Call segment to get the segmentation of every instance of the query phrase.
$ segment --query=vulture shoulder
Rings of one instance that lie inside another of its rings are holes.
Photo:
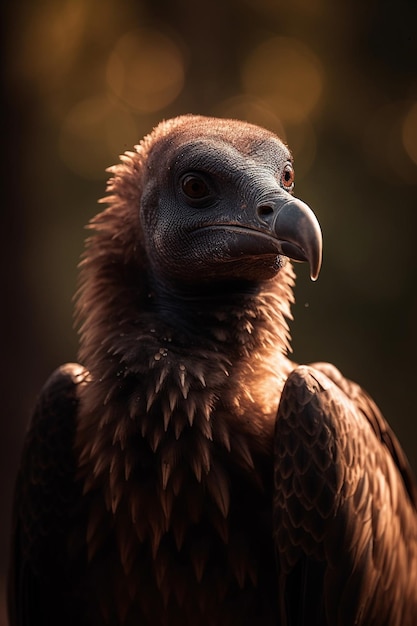
[[[81,489],[76,480],[76,461],[73,450],[78,404],[78,389],[87,376],[85,370],[77,364],[66,364],[57,369],[46,382],[39,396],[26,437],[16,486],[12,526],[11,565],[9,576],[9,603],[10,623],[17,626],[44,625],[52,623],[51,617],[58,607],[67,607],[67,614],[62,612],[63,619],[61,623],[72,623],[70,606],[75,604],[75,597],[69,603],[64,600],[70,598],[74,580],[68,556],[74,557],[73,565],[80,556],[78,549],[82,544],[75,535],[74,518],[81,495]]]
[[[276,422],[274,472],[275,481],[274,516],[275,539],[279,556],[282,624],[341,626],[360,624],[379,626],[413,626],[417,615],[417,494],[414,478],[400,444],[375,404],[363,389],[343,377],[335,367],[326,363],[317,363],[310,366],[299,366],[288,377],[281,399]]]

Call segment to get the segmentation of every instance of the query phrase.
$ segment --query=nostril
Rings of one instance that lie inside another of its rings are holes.
[[[273,214],[274,210],[272,206],[265,204],[264,204],[257,207],[257,211],[258,217],[262,219],[270,217]]]

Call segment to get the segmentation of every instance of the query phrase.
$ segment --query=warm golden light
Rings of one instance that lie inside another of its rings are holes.
[[[363,138],[363,151],[369,162],[369,166],[381,176],[389,176],[392,181],[396,180],[400,183],[416,184],[417,174],[415,165],[417,161],[417,105],[410,108],[404,116],[406,102],[400,100],[385,105],[376,110],[364,129]]]
[[[42,90],[46,92],[52,90],[67,73],[76,61],[85,33],[85,25],[87,18],[88,8],[85,4],[77,2],[63,2],[58,7],[57,3],[40,3],[39,10],[29,14],[16,36],[20,44],[13,59],[13,69],[20,74],[28,77],[37,83]]]
[[[135,121],[129,112],[113,105],[106,96],[97,96],[83,100],[71,109],[64,121],[61,130],[59,142],[60,155],[62,159],[71,170],[87,179],[102,179],[104,175],[104,170],[115,161],[116,155],[123,151],[127,145],[131,145],[138,137],[137,127]]]
[[[244,94],[240,94],[222,101],[216,108],[214,112],[215,116],[244,120],[251,123],[259,125],[274,132],[286,143],[286,133],[283,125],[280,119],[266,103],[252,96]]]
[[[174,41],[160,32],[149,29],[138,29],[127,33],[121,37],[114,47],[107,64],[107,82],[109,87],[119,100],[135,111],[145,113],[159,110],[170,104],[181,92],[184,82],[184,63],[180,50]]]
[[[245,91],[264,100],[283,122],[299,123],[311,113],[320,98],[323,86],[323,69],[319,60],[305,44],[293,38],[287,37],[275,37],[260,44],[252,53],[243,65],[242,72],[242,80]]]

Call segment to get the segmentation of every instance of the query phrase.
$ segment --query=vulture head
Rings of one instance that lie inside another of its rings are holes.
[[[291,152],[272,132],[241,121],[186,115],[162,123],[132,151],[122,156],[123,164],[110,169],[114,176],[109,185],[110,197],[106,201],[124,205],[129,214],[126,218],[131,224],[130,233],[134,238],[125,249],[127,254],[141,247],[146,255],[150,281],[163,288],[164,284],[186,289],[203,286],[212,281],[228,283],[235,280],[260,281],[274,277],[288,258],[309,263],[311,278],[316,279],[320,270],[322,245],[320,228],[316,218],[307,205],[293,196],[294,174]]]
[[[232,279],[257,280],[271,278],[279,271],[285,257],[309,262],[313,279],[318,277],[321,259],[321,237],[318,222],[308,206],[292,196],[294,176],[291,154],[284,144],[271,133],[252,125],[230,120],[215,120],[202,117],[184,116],[160,125],[139,150],[147,150],[146,168],[143,176],[141,201],[138,210],[148,256],[155,276],[170,283],[179,283],[183,286]]]

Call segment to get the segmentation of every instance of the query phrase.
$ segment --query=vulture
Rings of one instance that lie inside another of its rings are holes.
[[[393,432],[368,394],[327,362],[299,365],[291,360],[289,325],[294,283],[293,261],[308,262],[312,280],[319,275],[322,255],[321,229],[311,208],[293,195],[294,173],[291,151],[274,133],[242,121],[185,115],[162,122],[111,169],[104,209],[92,221],[81,264],[75,316],[79,334],[79,363],[67,363],[53,372],[39,396],[25,441],[16,484],[8,593],[10,626],[363,626],[414,626],[417,622],[417,487],[406,456]]]

